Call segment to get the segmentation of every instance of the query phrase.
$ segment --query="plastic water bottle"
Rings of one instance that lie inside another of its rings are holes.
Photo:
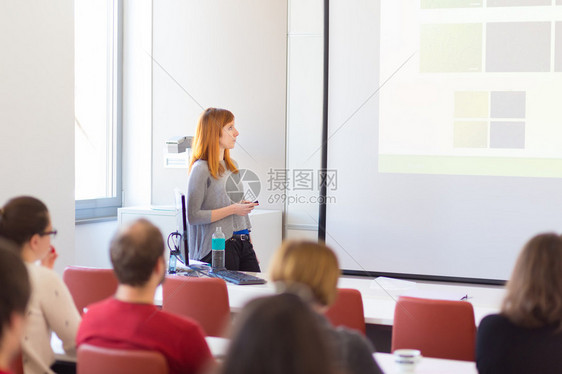
[[[225,236],[223,232],[221,227],[217,227],[215,232],[212,236],[212,271],[225,270]]]
[[[175,274],[176,272],[176,261],[177,261],[176,257],[173,253],[173,251],[170,251],[169,263],[168,272],[170,274]]]

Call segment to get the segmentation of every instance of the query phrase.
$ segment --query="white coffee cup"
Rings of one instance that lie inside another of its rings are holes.
[[[420,350],[412,349],[398,349],[393,352],[395,360],[401,372],[414,372],[415,368],[421,359],[421,354]]]

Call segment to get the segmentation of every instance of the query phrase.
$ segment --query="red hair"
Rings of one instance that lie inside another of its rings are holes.
[[[190,172],[193,165],[197,160],[205,160],[207,161],[210,174],[216,179],[225,171],[219,160],[220,155],[219,140],[224,126],[234,121],[234,115],[229,111],[225,109],[213,108],[207,108],[201,115],[199,119],[195,135],[192,141],[192,154],[188,173]],[[239,172],[230,157],[229,150],[225,148],[224,153],[224,159],[227,169],[235,173]]]

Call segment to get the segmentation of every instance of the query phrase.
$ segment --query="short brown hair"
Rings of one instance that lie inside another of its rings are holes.
[[[523,248],[517,260],[511,277],[507,284],[507,293],[502,305],[502,313],[516,325],[533,328],[549,325],[557,325],[562,330],[562,238],[554,233],[545,233],[537,235],[529,240]]]
[[[24,316],[26,307],[30,297],[31,291],[31,287],[27,269],[21,257],[17,248],[13,243],[0,238],[0,334],[0,341],[3,336],[5,327],[9,326],[13,312]]]
[[[38,199],[30,196],[21,196],[10,199],[0,211],[0,235],[12,241],[21,248],[23,244],[30,240],[33,235],[41,233],[46,229],[50,221],[48,210],[45,204]]]
[[[270,271],[270,279],[273,281],[280,281],[290,285],[296,283],[302,284],[308,286],[314,296],[316,302],[322,305],[329,306],[334,302],[337,294],[337,283],[341,273],[336,255],[330,248],[323,244],[316,243],[311,241],[285,241],[274,255]]]
[[[110,245],[110,255],[115,274],[121,284],[133,286],[143,286],[150,278],[159,258],[163,256],[164,250],[164,241],[160,230],[154,225],[146,219],[139,219],[127,227],[117,232],[113,238]]]

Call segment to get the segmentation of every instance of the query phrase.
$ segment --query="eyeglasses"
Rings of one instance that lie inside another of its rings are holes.
[[[56,230],[51,230],[51,231],[39,233],[40,236],[45,236],[49,235],[53,237],[54,239],[56,236],[58,231]]]

